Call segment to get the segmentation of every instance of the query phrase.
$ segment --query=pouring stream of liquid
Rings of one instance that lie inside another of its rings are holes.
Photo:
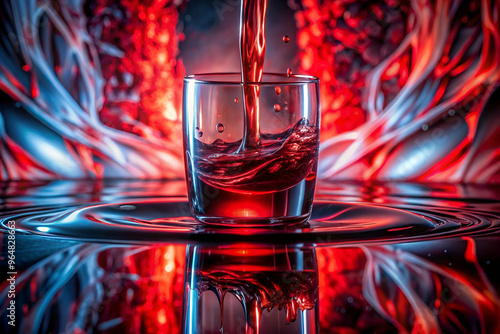
[[[261,148],[259,119],[260,109],[259,102],[260,86],[254,83],[262,82],[263,68],[265,57],[266,44],[265,33],[265,20],[266,16],[267,0],[242,0],[241,5],[240,38],[241,74],[242,74],[245,120],[245,128],[243,140],[239,149],[240,152],[250,149]]]

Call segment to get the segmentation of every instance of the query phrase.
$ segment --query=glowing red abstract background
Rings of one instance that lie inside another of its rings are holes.
[[[453,1],[449,0],[427,1],[362,1],[305,0],[287,2],[292,15],[281,19],[294,22],[296,30],[288,32],[297,51],[295,59],[282,59],[284,72],[289,63],[298,64],[294,72],[316,75],[321,81],[322,119],[322,141],[319,174],[322,179],[398,180],[491,183],[500,183],[500,167],[498,98],[500,39],[499,19],[500,5],[496,0]],[[1,179],[104,178],[183,178],[180,117],[181,113],[182,78],[187,73],[182,59],[192,55],[180,52],[180,43],[187,39],[204,44],[203,35],[184,35],[185,24],[196,21],[184,0],[114,1],[110,0],[52,1],[21,0],[4,2],[1,9],[0,78],[1,102]],[[220,27],[224,25],[224,17],[238,10],[231,2],[209,5]],[[268,49],[268,59],[280,53],[276,45]],[[220,38],[220,54],[224,54],[226,42]],[[268,37],[268,45],[277,39]],[[202,26],[206,21],[196,20]]]

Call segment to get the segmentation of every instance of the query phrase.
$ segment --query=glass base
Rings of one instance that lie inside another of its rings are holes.
[[[194,215],[195,218],[202,223],[208,224],[214,226],[221,226],[228,227],[226,226],[237,227],[270,227],[285,226],[300,224],[304,223],[308,221],[311,215],[312,214],[308,213],[300,216],[290,217],[261,217],[257,218],[251,217],[208,217],[204,216]]]

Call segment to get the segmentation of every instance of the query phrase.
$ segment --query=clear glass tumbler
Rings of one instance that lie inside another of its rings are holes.
[[[320,122],[319,81],[316,77],[294,75],[264,74],[262,82],[243,84],[239,73],[205,74],[187,76],[184,80],[183,125],[186,174],[190,206],[194,217],[200,221],[213,224],[247,226],[271,224],[283,224],[303,222],[309,218],[312,209],[317,167]],[[244,89],[246,93],[247,112],[245,112]]]

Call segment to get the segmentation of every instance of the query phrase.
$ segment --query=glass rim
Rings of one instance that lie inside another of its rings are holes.
[[[319,83],[319,78],[314,76],[309,75],[291,74],[290,76],[280,73],[263,73],[263,77],[268,76],[272,76],[284,79],[282,80],[274,80],[258,82],[241,82],[241,73],[237,72],[217,72],[215,73],[203,73],[187,75],[184,78],[184,83],[188,83],[193,82],[198,84],[219,85],[233,86],[250,85],[259,85],[263,86],[268,85],[301,85],[306,84]],[[236,81],[210,80],[209,78],[234,76],[235,75],[239,76],[240,80]],[[204,78],[200,80],[200,77],[207,77],[208,79]],[[286,80],[291,78],[295,80]]]

